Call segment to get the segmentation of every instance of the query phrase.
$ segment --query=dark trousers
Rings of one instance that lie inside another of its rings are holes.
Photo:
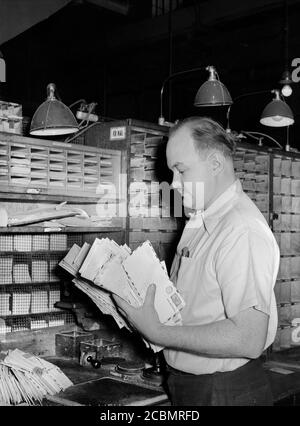
[[[172,405],[179,406],[186,406],[190,405],[195,406],[269,406],[273,405],[273,399],[268,379],[263,368],[260,360],[256,359],[233,371],[227,372],[219,372],[212,374],[195,375],[187,373],[168,367],[168,375],[167,384]]]

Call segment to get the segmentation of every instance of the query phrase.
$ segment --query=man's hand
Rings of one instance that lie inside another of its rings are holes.
[[[133,307],[117,295],[113,295],[113,298],[118,306],[120,311],[135,329],[137,329],[145,338],[153,343],[158,343],[161,330],[163,326],[159,319],[159,318],[154,306],[154,302],[156,290],[156,284],[152,284],[148,287],[144,303],[142,306],[138,308]]]

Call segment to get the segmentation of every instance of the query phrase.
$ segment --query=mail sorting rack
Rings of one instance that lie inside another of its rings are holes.
[[[12,333],[17,331],[34,330],[49,327],[61,326],[74,323],[75,319],[72,314],[56,307],[55,303],[61,300],[64,295],[64,300],[68,300],[68,296],[63,293],[63,282],[69,282],[69,277],[62,275],[62,271],[58,264],[68,251],[75,244],[82,246],[84,242],[91,243],[96,239],[108,237],[113,239],[119,244],[124,244],[124,229],[115,227],[85,228],[67,228],[62,232],[49,232],[45,233],[43,227],[26,227],[26,231],[21,227],[0,230],[0,341],[2,333]]]
[[[55,303],[61,300],[61,285],[58,264],[69,248],[75,243],[82,244],[82,234],[70,233],[18,233],[0,232],[0,332],[5,333],[24,330],[30,330],[67,324],[75,322],[73,316],[60,309],[55,307]]]
[[[278,328],[274,344],[272,346],[273,351],[283,350],[300,344],[300,209],[300,154],[289,153],[262,149],[251,150],[246,149],[247,144],[243,144],[243,147],[237,150],[234,163],[237,176],[240,178],[244,190],[261,210],[274,233],[279,246],[281,255],[278,275],[275,288],[278,316]]]
[[[273,162],[274,166],[273,191],[273,225],[274,233],[280,248],[281,258],[277,282],[275,288],[279,321],[279,326],[275,342],[273,346],[274,350],[286,349],[300,344],[300,155],[274,155]]]
[[[2,192],[29,193],[53,195],[63,195],[91,197],[96,197],[98,191],[109,185],[113,184],[118,188],[118,179],[120,172],[121,153],[117,150],[101,149],[52,141],[47,141],[23,137],[17,135],[13,136],[0,132],[0,187]]]
[[[254,149],[237,148],[234,158],[234,167],[236,175],[241,182],[243,189],[260,210],[269,224],[270,218],[270,156],[266,153],[258,151]]]
[[[169,270],[170,268],[175,251],[180,235],[180,230],[183,228],[184,220],[181,201],[176,198],[176,193],[170,189],[171,175],[168,169],[165,158],[166,140],[167,142],[166,134],[159,129],[140,126],[138,122],[131,126],[130,153],[129,184],[128,193],[128,213],[129,241],[130,247],[134,249],[144,241],[149,239],[160,259],[165,261]]]

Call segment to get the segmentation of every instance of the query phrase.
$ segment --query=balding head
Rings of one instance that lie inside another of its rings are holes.
[[[184,127],[189,129],[196,149],[200,154],[202,156],[206,156],[210,150],[216,150],[223,154],[227,158],[232,158],[235,152],[235,143],[233,139],[224,129],[219,123],[207,117],[190,117],[181,121],[176,125],[170,129],[169,138],[171,139],[174,134]]]

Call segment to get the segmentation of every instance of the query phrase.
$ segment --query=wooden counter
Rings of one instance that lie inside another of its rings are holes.
[[[275,405],[300,405],[300,348],[296,347],[278,352],[273,352],[264,365],[266,371],[269,378],[275,403]]]
[[[45,398],[44,405],[53,405],[76,406],[86,405],[89,406],[140,406],[163,405],[168,405],[168,398],[164,391],[159,387],[157,389],[153,387],[138,385],[116,378],[110,375],[108,370],[102,369],[92,369],[80,366],[77,361],[64,358],[50,357],[46,359],[58,366],[67,375],[74,385],[55,396],[48,396]]]

